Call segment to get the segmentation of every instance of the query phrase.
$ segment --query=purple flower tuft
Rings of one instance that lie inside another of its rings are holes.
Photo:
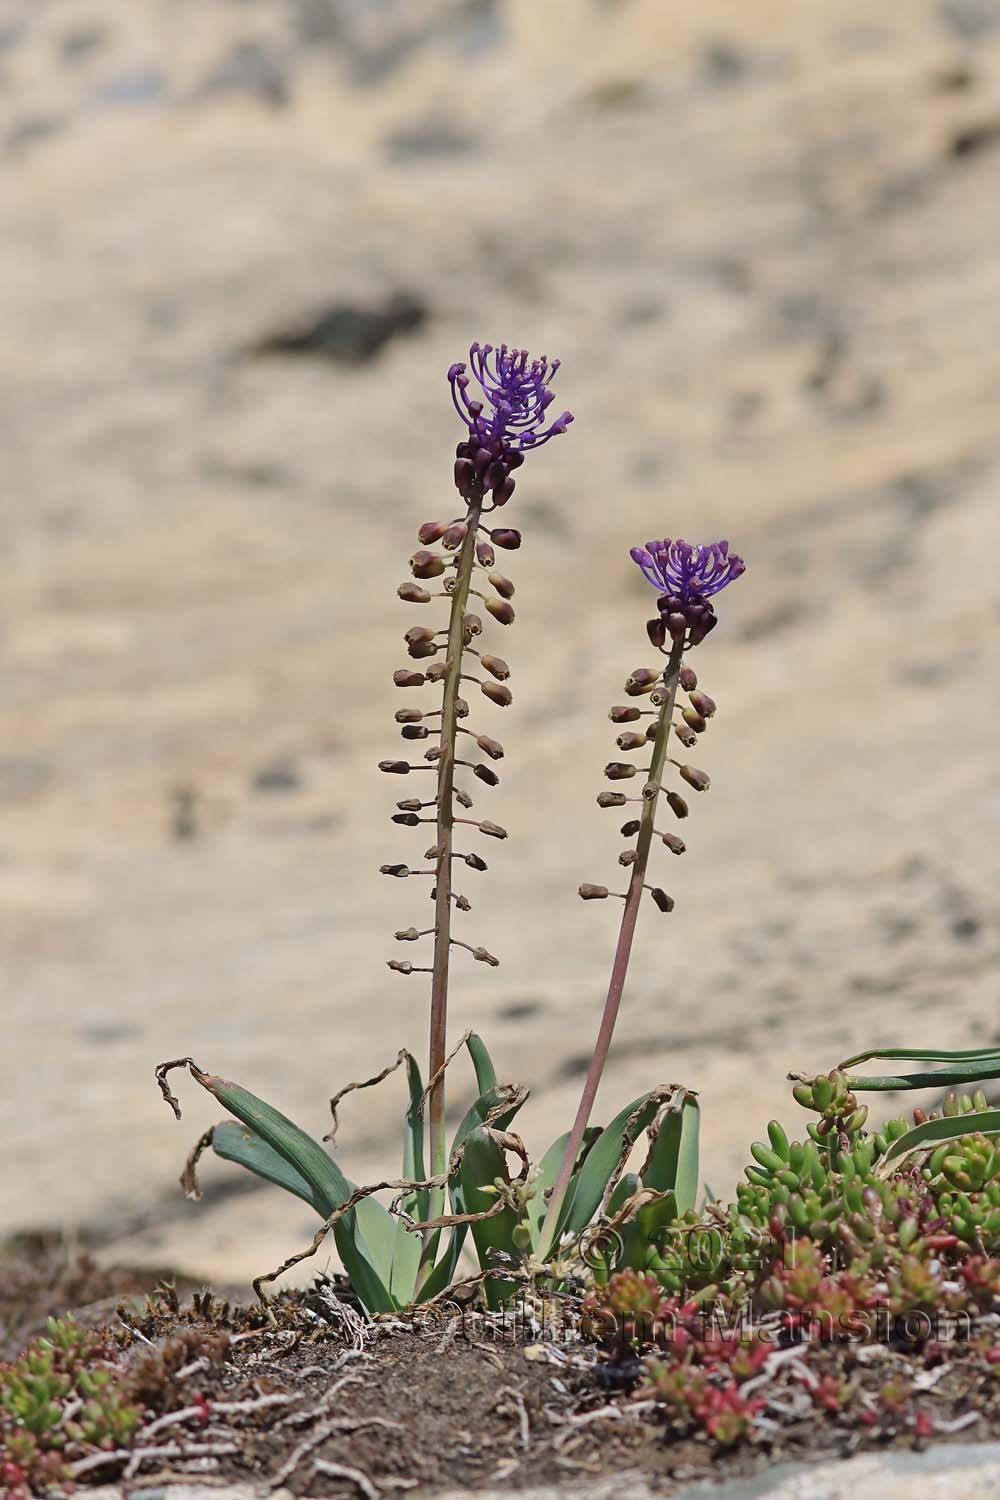
[[[574,417],[567,411],[546,426],[545,415],[554,398],[548,384],[559,367],[559,360],[531,359],[526,351],[473,343],[469,356],[470,375],[464,362],[450,366],[448,377],[456,410],[469,430],[469,437],[458,445],[454,482],[465,499],[482,498],[490,491],[495,505],[503,505],[515,488],[511,472],[523,462],[525,454],[564,432]],[[472,378],[482,394],[469,396]]]
[[[646,542],[645,547],[632,547],[630,554],[647,580],[663,594],[675,597],[686,603],[698,596],[705,598],[715,595],[745,571],[744,559],[734,553],[730,554],[728,541],[698,546],[679,539]]]
[[[717,623],[710,599],[746,571],[742,557],[730,551],[726,540],[701,546],[668,538],[632,548],[630,554],[649,583],[661,591],[658,603],[660,620],[650,622],[650,639],[668,634],[676,641],[689,631],[691,644],[698,644]]]

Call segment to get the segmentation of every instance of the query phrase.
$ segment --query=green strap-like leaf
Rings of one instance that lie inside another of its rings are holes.
[[[513,1119],[528,1097],[527,1092],[504,1085],[498,1085],[481,1094],[467,1111],[455,1133],[451,1149],[452,1156],[475,1129],[489,1119],[492,1127],[499,1130],[506,1130]],[[453,1198],[456,1191],[461,1194],[461,1180],[453,1178],[451,1184]],[[458,1207],[457,1212],[465,1211]]]
[[[581,1234],[595,1214],[609,1185],[629,1147],[654,1118],[663,1098],[662,1093],[655,1091],[633,1101],[601,1133],[576,1176],[571,1182],[553,1241],[554,1246],[562,1234]]]
[[[477,1081],[477,1086],[480,1096],[494,1089],[497,1084],[497,1077],[494,1066],[484,1042],[475,1032],[471,1032],[466,1040],[466,1045],[473,1063]]]
[[[403,1178],[411,1181],[425,1179],[424,1130],[422,1111],[423,1085],[419,1066],[414,1058],[408,1054],[406,1060],[409,1101],[404,1123]],[[413,1301],[421,1254],[421,1235],[408,1230],[403,1219],[396,1219],[389,1291],[400,1306],[406,1306]],[[427,1219],[429,1193],[425,1191],[407,1194],[400,1207],[416,1221]]]
[[[297,1196],[311,1205],[321,1219],[325,1219],[335,1206],[329,1203],[289,1162],[270,1147],[249,1127],[234,1120],[227,1120],[214,1127],[211,1142],[213,1151],[221,1158],[239,1165],[265,1180]]]
[[[895,1048],[868,1050],[851,1057],[838,1065],[841,1071],[874,1060],[902,1060],[932,1062],[981,1062],[985,1064],[995,1059],[1000,1064],[1000,1048],[992,1046],[985,1048],[950,1050]]]
[[[482,1213],[494,1207],[497,1201],[495,1192],[484,1192],[483,1188],[492,1188],[496,1177],[507,1178],[505,1157],[485,1127],[478,1126],[467,1137],[459,1174],[466,1213]],[[490,1256],[491,1249],[498,1249],[509,1255],[516,1254],[512,1233],[518,1221],[514,1210],[508,1207],[492,1217],[472,1223],[471,1230],[481,1270],[495,1269],[499,1263]],[[484,1283],[484,1291],[488,1307],[497,1309],[513,1289],[515,1283],[493,1276]]]
[[[570,1132],[566,1132],[554,1141],[543,1156],[538,1168],[538,1173],[535,1183],[536,1191],[528,1206],[528,1218],[534,1246],[538,1245],[547,1207],[546,1194],[554,1187],[570,1137]],[[601,1131],[596,1126],[587,1128],[573,1172],[578,1171]]]
[[[925,1150],[976,1133],[991,1136],[1000,1136],[1000,1110],[992,1109],[926,1121],[897,1138],[878,1161],[874,1169],[876,1175],[883,1178],[891,1175],[891,1169],[908,1156],[919,1150]]]
[[[479,1096],[466,1113],[457,1129],[451,1145],[451,1156],[486,1119],[492,1117],[493,1127],[501,1130],[507,1128],[527,1098],[525,1091],[494,1084]],[[417,1301],[424,1302],[446,1289],[455,1276],[461,1251],[467,1235],[467,1225],[458,1225],[453,1230],[444,1252],[422,1286]],[[463,1181],[460,1173],[450,1179],[449,1188],[453,1211],[458,1214],[471,1211],[466,1204]]]
[[[696,1207],[700,1173],[699,1153],[700,1107],[695,1095],[685,1092],[681,1099],[679,1108],[672,1107],[662,1116],[643,1176],[643,1185],[662,1192],[671,1191],[675,1194],[678,1211],[682,1214]]]
[[[937,1088],[958,1086],[985,1081],[1000,1080],[1000,1057],[988,1064],[949,1068],[914,1074],[869,1076],[845,1074],[847,1086],[854,1092],[889,1092],[927,1090]]]
[[[854,1091],[876,1092],[908,1091],[957,1086],[1000,1079],[1000,1048],[994,1047],[955,1050],[910,1048],[903,1047],[867,1050],[849,1058],[839,1065],[842,1071],[873,1060],[893,1060],[953,1064],[933,1071],[899,1075],[847,1075],[847,1085]]]
[[[326,1216],[342,1205],[356,1190],[322,1146],[287,1117],[238,1084],[209,1075],[195,1073],[197,1080],[226,1108],[290,1164],[328,1206]],[[389,1312],[396,1309],[389,1288],[396,1223],[383,1205],[370,1196],[355,1206],[334,1227],[335,1244],[354,1287],[369,1312]]]

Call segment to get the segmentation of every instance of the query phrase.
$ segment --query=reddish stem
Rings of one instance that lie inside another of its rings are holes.
[[[556,1182],[550,1194],[538,1252],[539,1259],[544,1259],[552,1249],[563,1203],[589,1121],[613,1036],[626,979],[654,829],[655,816],[677,689],[683,646],[682,639],[673,644],[664,674],[665,697],[659,714],[636,848],[602,1019],[574,1123]]]

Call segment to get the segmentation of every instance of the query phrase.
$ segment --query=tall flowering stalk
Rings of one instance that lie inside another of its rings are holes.
[[[429,867],[413,871],[405,864],[382,865],[382,872],[395,877],[429,876],[434,910],[433,925],[422,930],[411,927],[395,933],[400,942],[433,937],[432,963],[424,966],[393,958],[388,966],[399,973],[428,972],[432,974],[427,1115],[432,1173],[443,1174],[447,1165],[444,1129],[448,983],[452,947],[465,947],[476,960],[495,966],[499,961],[482,946],[466,944],[452,935],[452,910],[469,911],[471,903],[452,885],[455,860],[479,872],[488,868],[478,853],[455,850],[455,825],[466,825],[489,837],[504,839],[506,830],[489,820],[456,816],[455,803],[465,812],[474,806],[469,792],[455,783],[458,768],[466,769],[487,786],[499,784],[491,764],[504,756],[502,744],[464,723],[471,711],[460,690],[464,682],[476,684],[487,699],[503,708],[512,702],[507,662],[475,646],[483,631],[483,618],[470,607],[470,598],[481,599],[485,612],[504,627],[514,622],[513,583],[495,569],[495,549],[517,550],[522,542],[520,532],[504,527],[489,528],[483,520],[507,504],[515,487],[514,473],[528,454],[564,432],[573,418],[568,411],[549,422],[546,415],[554,399],[549,383],[559,367],[559,360],[531,359],[526,351],[473,343],[467,363],[453,364],[447,373],[454,405],[468,432],[455,452],[454,481],[466,513],[447,522],[427,521],[418,529],[419,550],[409,559],[412,578],[397,589],[402,601],[422,606],[441,596],[451,600],[447,628],[411,627],[404,636],[410,657],[429,666],[396,670],[393,681],[402,689],[441,684],[441,707],[430,710],[403,707],[395,715],[405,741],[434,740],[416,765],[402,758],[380,761],[381,770],[399,775],[427,769],[437,774],[434,796],[399,800],[393,821],[408,826],[434,823],[434,842],[425,855]],[[424,585],[441,579],[441,590],[434,594]],[[484,583],[494,592],[485,593],[473,584]],[[469,759],[478,750],[486,759]]]
[[[655,838],[676,856],[685,852],[685,843],[675,834],[655,827],[662,801],[677,820],[688,817],[689,805],[677,789],[663,785],[670,767],[689,788],[701,793],[710,787],[708,774],[670,755],[670,733],[685,749],[695,745],[717,708],[713,700],[698,688],[697,675],[683,659],[718,623],[711,599],[746,570],[743,560],[723,541],[702,546],[666,539],[631,549],[631,557],[658,592],[657,615],[646,623],[649,640],[667,658],[664,668],[638,668],[626,679],[625,692],[631,699],[648,696],[653,707],[613,706],[608,717],[616,724],[638,726],[645,717],[652,720],[645,729],[624,728],[616,739],[620,751],[652,751],[648,767],[621,760],[609,763],[604,774],[614,783],[645,775],[640,796],[630,797],[619,791],[602,791],[597,800],[601,807],[622,807],[631,802],[639,803],[639,816],[624,822],[621,833],[637,842],[619,855],[619,863],[631,872],[626,892],[611,893],[604,885],[582,884],[578,891],[583,899],[606,899],[613,894],[625,902],[600,1029],[565,1154],[549,1199],[540,1244],[541,1258],[551,1251],[562,1206],[584,1138],[611,1043],[627,975],[642,894],[646,889],[661,913],[671,912],[674,899],[659,886],[647,884],[649,857]],[[678,692],[687,694],[688,705],[678,711]]]

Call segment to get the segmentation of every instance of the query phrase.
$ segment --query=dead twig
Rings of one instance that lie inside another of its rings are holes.
[[[472,1035],[472,1030],[468,1029],[462,1035],[453,1049],[447,1056],[431,1077],[421,1096],[419,1109],[422,1116],[428,1098],[433,1090],[444,1075],[447,1068],[461,1049]]]
[[[308,1411],[295,1413],[282,1419],[277,1425],[281,1428],[291,1426],[302,1426],[324,1414],[336,1395],[346,1386],[362,1383],[363,1377],[359,1374],[347,1374],[337,1381],[326,1391],[318,1403]]]
[[[286,1394],[277,1393],[237,1402],[214,1401],[207,1403],[207,1410],[212,1415],[243,1415],[267,1409],[275,1406],[290,1404],[303,1399],[301,1394]],[[204,1420],[206,1415],[206,1404],[202,1403],[162,1415],[140,1431],[136,1438],[137,1445],[164,1428],[194,1419]]]
[[[362,1418],[331,1418],[319,1425],[293,1452],[270,1482],[272,1488],[277,1488],[287,1480],[302,1461],[328,1438],[339,1433],[352,1432],[373,1427],[399,1431],[403,1430],[402,1424],[378,1417]]]
[[[370,1478],[362,1471],[352,1467],[333,1462],[317,1459],[313,1467],[313,1472],[330,1477],[346,1479],[354,1483],[367,1500],[378,1500],[379,1490]]]
[[[202,1155],[213,1143],[215,1125],[206,1130],[195,1143],[186,1161],[179,1180],[186,1197],[193,1201],[199,1201],[203,1195],[197,1176],[197,1165]]]
[[[150,1458],[180,1459],[214,1457],[220,1457],[237,1452],[239,1447],[234,1443],[191,1444],[183,1447],[179,1442],[165,1445],[139,1449],[120,1449],[94,1454],[70,1466],[71,1478],[76,1479],[105,1465],[118,1462],[126,1464],[125,1477],[130,1479],[141,1463]]]
[[[530,1441],[530,1425],[526,1406],[523,1395],[514,1386],[503,1387],[499,1394],[508,1398],[515,1408],[518,1420],[519,1428],[520,1448],[525,1451],[528,1449]]]
[[[329,1131],[323,1138],[325,1142],[334,1143],[339,1126],[338,1107],[342,1099],[351,1092],[375,1086],[393,1073],[406,1061],[412,1061],[412,1055],[405,1049],[400,1049],[395,1062],[385,1067],[379,1073],[364,1081],[348,1083],[330,1098],[329,1105],[332,1118],[332,1123]]]

